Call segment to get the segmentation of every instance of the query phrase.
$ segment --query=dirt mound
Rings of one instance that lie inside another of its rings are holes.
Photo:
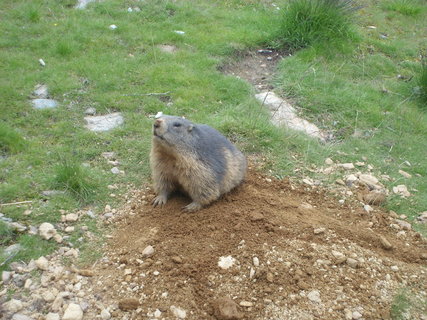
[[[418,233],[408,230],[397,230],[394,220],[385,213],[377,210],[368,214],[356,202],[342,205],[334,198],[319,190],[293,185],[288,181],[278,181],[251,171],[244,184],[209,207],[195,213],[185,213],[179,210],[191,200],[181,196],[173,197],[164,208],[152,208],[149,202],[154,196],[150,189],[134,194],[115,222],[115,230],[106,249],[107,253],[96,268],[99,299],[118,302],[126,298],[136,299],[131,311],[123,311],[118,308],[111,314],[122,319],[122,313],[127,313],[127,319],[175,319],[186,314],[186,319],[303,319],[387,319],[392,298],[401,284],[426,291],[427,275],[425,271],[427,244]],[[234,317],[221,316],[221,301],[231,302],[223,297],[232,298],[238,307]],[[233,265],[226,270],[218,266],[220,259]],[[154,253],[148,257],[143,253],[147,246],[154,247]]]

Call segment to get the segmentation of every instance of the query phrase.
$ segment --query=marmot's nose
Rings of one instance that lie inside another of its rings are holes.
[[[159,128],[161,124],[163,121],[164,120],[158,119],[154,122],[154,127],[157,128]]]

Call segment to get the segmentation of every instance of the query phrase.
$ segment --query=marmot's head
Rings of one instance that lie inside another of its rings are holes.
[[[193,130],[195,126],[192,122],[181,117],[173,116],[163,115],[155,119],[153,126],[153,138],[156,142],[161,144],[166,147],[184,148],[190,146],[193,139]]]

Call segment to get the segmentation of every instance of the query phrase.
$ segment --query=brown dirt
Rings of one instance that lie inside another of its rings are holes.
[[[243,300],[248,306],[238,306],[245,319],[345,319],[357,310],[366,319],[387,319],[393,297],[399,287],[403,285],[426,291],[427,281],[426,265],[427,243],[417,232],[396,230],[391,217],[377,209],[367,214],[357,201],[343,205],[320,189],[295,185],[264,176],[251,169],[245,183],[210,206],[195,213],[184,213],[180,209],[191,200],[181,196],[174,197],[162,208],[154,208],[148,203],[154,196],[150,188],[136,192],[112,222],[115,230],[106,248],[106,255],[95,269],[100,302],[133,298],[140,301],[139,309],[131,311],[113,310],[113,316],[122,319],[122,313],[127,313],[127,319],[152,319],[155,309],[162,311],[161,319],[175,319],[170,310],[172,304],[187,311],[187,319],[215,319],[212,303],[218,298],[230,297],[239,305]],[[237,261],[233,267],[223,271],[218,265],[219,257],[231,255]],[[141,253],[147,245],[155,247],[155,254],[145,258]],[[319,292],[321,301],[313,302],[308,298],[313,289]],[[379,237],[384,236],[394,247],[390,250],[386,250]],[[354,269],[346,262],[345,258],[352,258],[357,265]],[[333,256],[333,251],[341,252],[345,257]],[[254,266],[253,257],[258,257],[259,266]],[[251,279],[251,267],[255,273]]]

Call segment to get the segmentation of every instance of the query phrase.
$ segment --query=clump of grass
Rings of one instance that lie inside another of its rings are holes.
[[[420,97],[423,102],[427,104],[427,50],[425,50],[421,55],[421,67],[419,72],[418,83],[419,90],[420,94]]]
[[[421,4],[416,0],[394,0],[384,3],[384,8],[388,10],[397,12],[407,16],[415,16],[421,13],[421,12],[423,8]]]
[[[64,189],[69,192],[74,196],[80,201],[84,203],[89,202],[92,200],[96,192],[97,184],[90,174],[88,169],[84,167],[74,160],[70,159],[63,159],[60,164],[56,166],[55,179],[55,187]]]
[[[0,121],[0,152],[14,154],[24,150],[26,145],[26,142],[22,136],[12,128],[5,123]]]
[[[2,221],[0,221],[0,246],[3,246],[8,244],[13,238],[13,231],[9,228],[7,224]]]
[[[353,37],[353,12],[357,9],[352,0],[291,0],[288,5],[282,12],[282,18],[280,28],[278,35],[278,40],[280,45],[294,50],[314,45],[314,44],[323,42],[341,40]]]

